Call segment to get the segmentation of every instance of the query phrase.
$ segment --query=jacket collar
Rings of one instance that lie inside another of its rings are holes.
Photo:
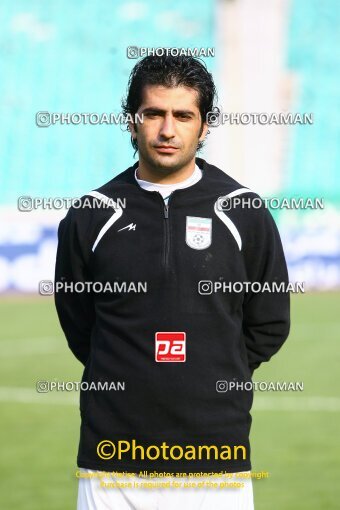
[[[208,166],[207,162],[204,159],[196,157],[195,162],[202,172],[202,178],[196,183],[191,186],[182,189],[176,190],[176,193],[188,192],[194,189],[196,191],[203,190],[205,187],[207,178]],[[144,190],[140,187],[135,178],[135,171],[139,165],[139,160],[131,166],[126,170],[125,175],[126,178],[125,181],[137,187],[138,189],[148,193],[151,191]]]

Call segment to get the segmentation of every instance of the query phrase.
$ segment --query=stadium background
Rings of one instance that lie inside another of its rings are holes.
[[[212,128],[202,156],[265,197],[324,198],[324,210],[274,210],[288,262],[291,281],[305,281],[307,294],[292,296],[292,334],[279,355],[256,373],[256,380],[304,381],[304,393],[257,393],[252,415],[253,470],[269,471],[270,479],[254,483],[257,508],[266,510],[275,505],[278,510],[338,508],[339,464],[339,359],[340,213],[339,84],[340,66],[338,36],[340,13],[337,0],[322,2],[314,0],[203,0],[198,4],[191,0],[169,2],[145,0],[131,2],[82,0],[46,2],[39,0],[7,2],[1,4],[0,65],[1,114],[0,277],[1,359],[0,386],[1,424],[1,508],[29,510],[73,509],[76,495],[75,463],[79,424],[77,394],[58,393],[38,394],[35,390],[36,380],[81,380],[81,366],[71,356],[58,324],[52,298],[38,295],[38,281],[53,279],[57,226],[66,210],[18,211],[18,197],[77,197],[111,179],[134,161],[128,135],[120,125],[57,125],[39,129],[35,123],[35,112],[120,112],[120,98],[125,94],[128,75],[136,60],[127,58],[127,47],[216,47],[216,56],[205,60],[217,83],[220,105],[224,112],[285,112],[314,113],[314,125],[297,126],[227,125]]]

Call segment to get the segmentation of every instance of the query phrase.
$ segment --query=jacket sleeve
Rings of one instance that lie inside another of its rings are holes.
[[[70,287],[66,284],[73,284],[77,282],[86,282],[91,281],[87,267],[86,261],[87,257],[82,248],[80,229],[76,222],[75,215],[75,211],[71,208],[64,219],[60,222],[58,230],[58,244],[55,271],[55,304],[60,323],[63,330],[69,346],[75,357],[85,365],[90,353],[91,341],[91,334],[95,319],[95,313],[92,293],[85,290],[81,292],[70,292]],[[58,282],[62,282],[63,286],[57,290],[57,286]]]
[[[269,211],[265,208],[261,208],[255,215],[258,221],[251,226],[252,234],[251,246],[247,253],[247,270],[249,282],[260,282],[262,287],[267,281],[271,288],[274,281],[279,285],[283,282],[286,291],[272,292],[267,291],[255,293],[253,289],[246,293],[243,305],[243,331],[248,357],[249,368],[252,373],[261,363],[269,360],[281,347],[288,336],[290,327],[290,295],[287,291],[288,273],[281,241],[277,227]]]

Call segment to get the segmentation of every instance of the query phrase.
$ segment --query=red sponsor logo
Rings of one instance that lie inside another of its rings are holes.
[[[186,332],[156,332],[155,339],[155,358],[156,362],[186,362]]]

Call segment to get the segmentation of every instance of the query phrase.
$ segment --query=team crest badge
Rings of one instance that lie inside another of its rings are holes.
[[[186,216],[186,244],[191,248],[199,250],[207,248],[211,245],[212,229],[212,218],[206,218],[194,217]]]

